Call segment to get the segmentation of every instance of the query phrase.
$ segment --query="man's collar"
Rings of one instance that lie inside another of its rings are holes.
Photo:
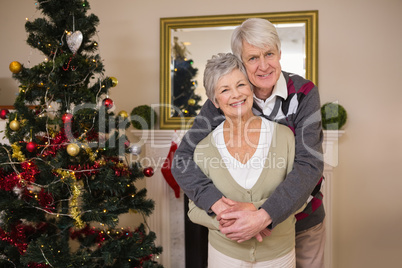
[[[286,99],[288,96],[288,92],[286,80],[284,77],[282,71],[280,75],[280,76],[275,86],[272,94],[280,97],[284,99]]]
[[[273,96],[278,96],[284,99],[286,99],[288,96],[288,92],[286,80],[282,72],[281,72],[280,76],[276,84],[275,85],[271,95],[268,99],[271,99],[275,97]],[[262,101],[262,100],[256,97],[254,93],[254,99],[258,101]]]

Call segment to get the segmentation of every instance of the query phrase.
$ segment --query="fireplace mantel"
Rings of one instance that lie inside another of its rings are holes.
[[[135,130],[131,133],[139,140],[138,144],[142,146],[143,153],[151,164],[155,172],[152,178],[146,180],[146,185],[148,192],[148,197],[155,201],[155,209],[153,213],[147,220],[150,229],[155,232],[157,237],[156,244],[163,247],[163,252],[160,257],[160,263],[166,268],[185,268],[184,222],[184,203],[183,192],[181,192],[180,198],[176,198],[173,191],[165,181],[161,172],[163,161],[166,157],[170,148],[172,139],[177,135],[180,140],[184,135],[186,131],[164,130]],[[324,174],[325,178],[324,191],[324,204],[326,211],[326,220],[327,240],[325,252],[325,268],[332,268],[332,187],[333,169],[338,165],[338,139],[346,132],[341,130],[335,131],[324,131],[324,141],[323,145],[324,153]]]

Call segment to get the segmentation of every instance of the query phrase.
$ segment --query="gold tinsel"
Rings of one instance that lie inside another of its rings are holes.
[[[96,159],[97,154],[95,151],[95,154],[91,148],[90,148],[88,144],[83,145],[85,146],[85,150],[88,156],[90,161],[94,162]]]
[[[102,159],[98,161],[99,166],[105,166],[106,165],[106,161],[103,159]]]
[[[23,162],[26,160],[26,159],[24,155],[21,151],[21,147],[19,146],[17,142],[11,145],[13,151],[12,158],[16,158],[18,161]]]
[[[68,178],[72,178],[72,179],[76,180],[76,178],[74,174],[74,172],[72,172],[60,169],[57,169],[53,171],[61,176],[61,180],[64,181],[64,179]]]
[[[75,182],[71,185],[72,189],[72,196],[70,200],[69,207],[70,205],[70,213],[72,214],[72,218],[75,220],[75,224],[77,228],[81,228],[80,229],[84,227],[84,224],[80,216],[81,212],[79,208],[78,202],[81,191],[78,183],[76,182],[78,181],[73,181]]]
[[[63,181],[67,178],[72,178],[73,180],[72,184],[70,185],[72,194],[69,204],[70,209],[70,213],[75,221],[75,224],[77,228],[83,228],[84,224],[80,217],[81,213],[81,211],[79,205],[79,199],[81,192],[80,186],[79,182],[77,182],[74,172],[60,169],[53,170],[62,177],[61,180]]]

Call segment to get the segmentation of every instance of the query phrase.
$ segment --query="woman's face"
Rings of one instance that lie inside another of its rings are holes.
[[[276,48],[266,47],[263,49],[253,46],[248,43],[243,41],[242,56],[242,60],[247,72],[248,77],[250,81],[256,88],[264,90],[272,90],[274,86],[277,82],[280,76],[281,72],[281,67],[280,63],[281,55],[280,51]]]
[[[253,97],[253,93],[251,89],[251,86],[247,78],[239,69],[235,69],[230,73],[223,76],[219,79],[217,84],[215,88],[215,101],[214,103],[217,108],[220,108],[226,117],[234,118],[240,116],[246,115],[248,113],[252,113]]]

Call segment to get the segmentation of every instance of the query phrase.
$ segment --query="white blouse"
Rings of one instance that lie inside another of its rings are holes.
[[[274,127],[274,123],[264,118],[261,118],[262,120],[259,140],[257,148],[255,152],[248,160],[245,164],[240,162],[230,154],[224,141],[223,128],[224,121],[213,131],[213,137],[218,150],[222,158],[222,161],[226,166],[234,180],[241,186],[246,189],[251,189],[257,181],[263,169],[265,161],[267,158],[273,135]]]

